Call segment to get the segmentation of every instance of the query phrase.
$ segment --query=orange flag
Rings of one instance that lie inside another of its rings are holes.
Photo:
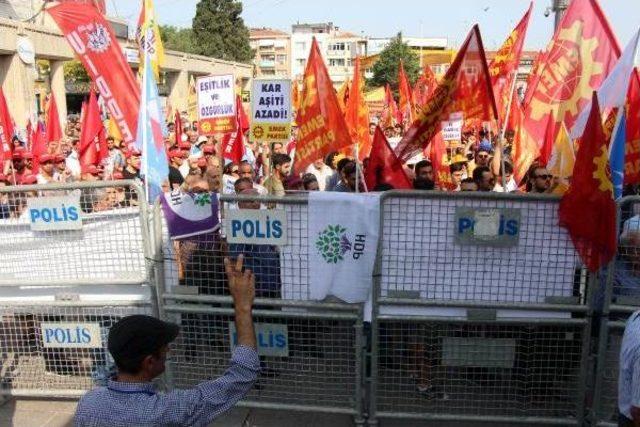
[[[63,134],[60,120],[56,102],[52,92],[49,99],[47,116],[46,125],[46,136],[45,140],[47,145],[53,141],[58,141],[62,138]]]
[[[552,110],[556,121],[556,133],[560,123],[564,123],[568,129],[572,129],[579,113],[591,100],[592,91],[600,86],[617,62],[620,55],[620,48],[606,18],[596,0],[572,0],[552,40],[542,58],[537,75],[533,78],[532,83],[527,89],[525,100],[525,128],[530,137],[539,143],[543,140],[549,114]]]
[[[430,147],[430,159],[434,172],[435,184],[438,188],[444,191],[451,191],[455,189],[451,178],[450,169],[448,163],[445,143],[441,132],[438,132],[432,140]]]
[[[417,110],[418,106],[420,108],[426,104],[429,98],[435,89],[437,85],[437,80],[430,66],[426,65],[424,68],[423,72],[419,77],[414,88],[413,94]]]
[[[412,189],[412,185],[403,168],[401,163],[394,154],[381,128],[378,125],[375,132],[369,162],[365,171],[365,180],[368,190],[371,191],[379,184],[387,184],[391,185],[396,189]]]
[[[388,83],[385,88],[385,103],[383,109],[383,114],[382,121],[385,128],[392,127],[396,124],[399,112],[398,111],[398,107],[396,103],[389,85]]]
[[[415,105],[411,88],[408,78],[405,72],[402,59],[401,61],[400,59],[398,75],[399,97],[399,107],[401,118],[400,122],[409,125],[414,122],[413,121]]]
[[[291,97],[292,101],[292,107],[294,111],[297,111],[299,107],[300,100],[300,96],[299,87],[297,79],[293,79],[295,80],[292,80],[292,93]]]
[[[540,154],[540,149],[537,142],[530,138],[528,136],[524,130],[524,114],[522,106],[517,102],[513,102],[512,105],[510,117],[511,128],[515,131],[513,147],[514,177],[516,183],[520,183],[527,173],[529,168],[533,162]],[[515,93],[513,96],[517,96]]]
[[[100,117],[100,112],[95,91],[91,88],[89,99],[83,116],[79,147],[79,160],[83,171],[90,165],[99,165],[102,160],[108,157],[108,149],[106,141],[106,131]]]
[[[497,113],[483,46],[478,26],[475,24],[460,49],[454,61],[418,117],[407,132],[396,148],[395,152],[402,161],[406,161],[424,149],[431,140],[440,130],[442,121],[448,120],[451,113],[462,113],[465,121],[472,119],[483,121],[491,121],[497,118]],[[461,93],[461,85],[464,80],[466,89]],[[469,78],[467,74],[470,69],[475,73]]]
[[[11,160],[12,157],[13,147],[12,139],[14,132],[13,122],[9,112],[9,110],[0,84],[0,172],[2,172],[3,168],[2,162],[6,160]]]
[[[344,112],[350,95],[350,86],[351,84],[348,78],[347,78],[340,87],[337,92],[338,103],[342,112]]]
[[[577,156],[570,187],[561,200],[559,208],[559,224],[567,229],[579,255],[590,272],[595,272],[608,263],[613,257],[616,251],[616,205],[613,198],[613,187],[610,175],[609,155],[606,138],[602,126],[600,110],[595,90],[591,111]]]
[[[334,151],[338,151],[352,144],[350,136],[329,75],[321,56],[317,42],[314,37],[304,76],[303,90],[297,117],[298,131],[294,167],[297,172],[303,172],[308,165]]]
[[[541,164],[546,166],[550,160],[554,145],[555,145],[555,140],[554,135],[556,135],[556,122],[554,117],[550,113],[549,117],[542,147],[540,151],[540,160]]]
[[[640,183],[640,75],[637,68],[632,74],[627,97],[627,110],[628,114],[626,135],[627,137],[625,159],[625,171],[624,180],[625,184],[636,184]]]
[[[368,156],[371,149],[371,139],[369,133],[369,110],[364,98],[363,90],[364,88],[364,82],[361,75],[360,68],[360,58],[357,56],[354,68],[354,74],[351,86],[350,95],[347,101],[345,112],[345,121],[349,130],[352,142],[359,144],[359,159],[362,160]]]
[[[504,123],[508,101],[511,95],[511,91],[514,80],[516,76],[521,57],[524,42],[528,26],[533,3],[531,3],[529,8],[518,24],[497,52],[495,57],[489,66],[489,72],[496,101],[499,117],[499,122]]]

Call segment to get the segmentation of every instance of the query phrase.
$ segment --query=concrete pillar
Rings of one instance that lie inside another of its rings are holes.
[[[7,102],[9,110],[16,124],[19,129],[24,129],[31,114],[36,112],[35,99],[35,82],[36,72],[34,66],[25,64],[18,56],[17,54],[0,56],[0,80]]]
[[[50,60],[50,78],[51,92],[55,98],[58,112],[62,125],[66,124],[67,116],[67,110],[66,93],[64,73],[63,67],[64,61],[58,61]]]
[[[169,101],[172,109],[179,109],[179,111],[183,111],[187,109],[187,101],[189,86],[189,74],[187,70],[183,69],[178,72],[168,72],[166,77],[169,89]]]

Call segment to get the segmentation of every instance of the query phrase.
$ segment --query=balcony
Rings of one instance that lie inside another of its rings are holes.
[[[276,63],[275,60],[260,60],[259,63],[259,67],[264,68],[275,68]]]

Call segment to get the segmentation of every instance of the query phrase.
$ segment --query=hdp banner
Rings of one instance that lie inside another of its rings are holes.
[[[172,192],[164,193],[161,202],[170,237],[173,239],[181,239],[211,232],[215,230],[219,223],[218,216],[218,201],[215,193],[184,193],[178,190]]]
[[[310,289],[310,299],[321,300],[332,295],[348,303],[366,302],[370,297],[372,285],[372,276],[379,236],[379,194],[371,193],[358,194],[331,192],[309,192],[308,242]]]
[[[135,140],[140,99],[140,89],[119,45],[110,25],[95,7],[86,4],[61,3],[46,10],[54,19],[94,83],[111,115],[118,125],[125,143],[130,144]]]

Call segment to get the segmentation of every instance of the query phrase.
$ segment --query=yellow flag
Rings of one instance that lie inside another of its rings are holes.
[[[337,93],[338,103],[342,112],[344,113],[345,111],[347,100],[348,102],[350,87],[350,80],[348,77],[343,83],[339,89]]]
[[[162,43],[158,24],[152,0],[142,0],[142,8],[139,16],[136,37],[139,46],[140,62],[140,71],[144,63],[143,59],[145,50],[149,53],[155,76],[158,80],[160,67],[164,64],[164,49]]]
[[[193,75],[190,77],[189,88],[187,98],[187,112],[188,120],[191,122],[197,121],[197,101],[196,84]]]
[[[548,169],[550,173],[557,177],[564,178],[572,177],[575,161],[575,153],[573,148],[573,144],[565,125],[563,123],[554,143],[550,159],[548,163]]]
[[[109,136],[114,138],[116,140],[122,141],[123,139],[120,129],[113,117],[110,117],[108,123],[108,127],[107,131]]]

